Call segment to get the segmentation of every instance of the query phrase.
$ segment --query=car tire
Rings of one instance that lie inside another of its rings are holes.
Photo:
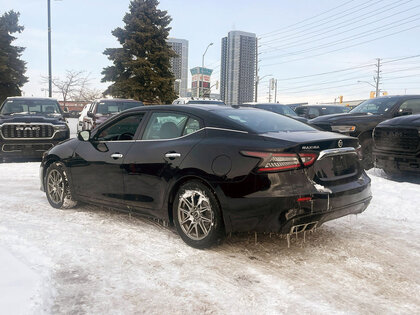
[[[69,179],[67,173],[63,164],[59,162],[54,162],[48,167],[44,181],[46,194],[48,201],[52,207],[59,209],[67,209],[74,208],[78,203],[73,197],[71,191],[69,187]]]
[[[201,182],[196,180],[187,182],[180,187],[176,194],[172,210],[174,223],[178,233],[185,243],[197,249],[202,249],[210,247],[221,241],[224,235],[224,228],[221,211],[219,204],[214,193],[205,185]]]
[[[368,170],[374,167],[373,158],[373,154],[372,149],[374,144],[372,139],[366,139],[368,140],[364,140],[361,144],[362,148],[362,155],[363,159],[362,160],[362,164],[365,170]]]

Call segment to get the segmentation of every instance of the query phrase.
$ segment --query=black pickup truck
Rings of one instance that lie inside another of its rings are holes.
[[[69,138],[70,134],[69,128],[63,116],[63,113],[57,101],[53,99],[44,98],[8,97],[0,107],[0,162],[9,159],[24,159],[41,158],[43,153],[58,143]]]
[[[397,175],[402,172],[411,172],[420,173],[420,114],[408,116],[399,117],[382,122],[374,129],[374,149],[373,154],[375,166],[382,169],[390,175]]]
[[[365,101],[348,113],[320,116],[308,122],[324,130],[342,133],[343,134],[358,137],[360,143],[362,147],[363,163],[366,169],[373,167],[373,158],[372,154],[373,144],[372,134],[375,127],[380,123],[386,120],[396,117],[420,113],[420,95],[404,95],[400,96],[388,96],[371,99]]]

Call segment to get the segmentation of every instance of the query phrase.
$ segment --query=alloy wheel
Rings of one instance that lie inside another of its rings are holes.
[[[51,200],[55,203],[60,203],[63,199],[65,188],[65,186],[62,174],[58,171],[58,170],[54,169],[49,173],[47,180],[47,188],[48,194]]]
[[[179,202],[177,212],[179,225],[186,236],[193,240],[202,240],[208,236],[214,224],[214,215],[209,198],[202,192],[197,190],[186,190],[179,198]]]

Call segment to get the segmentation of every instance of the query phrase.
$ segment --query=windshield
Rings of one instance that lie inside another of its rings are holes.
[[[249,129],[256,133],[278,132],[297,131],[315,131],[316,129],[294,119],[280,115],[276,115],[268,111],[257,110],[244,108],[237,109],[216,111],[215,113],[220,116],[224,117],[241,125],[248,129]]]
[[[7,100],[3,105],[1,109],[0,114],[5,115],[25,114],[28,115],[61,115],[61,113],[58,102],[53,100]]]
[[[97,110],[97,114],[102,114],[104,115],[117,113],[125,110],[141,106],[143,106],[143,103],[139,101],[137,102],[133,101],[129,102],[105,101],[107,102],[99,102]]]
[[[367,100],[363,102],[358,106],[349,112],[352,113],[361,113],[380,114],[384,114],[388,111],[395,105],[398,100],[394,99],[384,98],[380,98],[376,99],[373,99]]]

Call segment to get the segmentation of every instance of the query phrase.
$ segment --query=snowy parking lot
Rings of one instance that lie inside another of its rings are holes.
[[[290,249],[285,239],[277,235],[259,234],[255,244],[254,234],[241,234],[230,236],[218,247],[203,251],[188,247],[171,228],[166,228],[153,221],[86,204],[72,210],[58,210],[50,207],[44,194],[39,190],[38,163],[0,163],[0,308],[8,314],[73,313],[103,314],[108,313],[128,314],[135,313],[177,314],[190,313],[321,313],[418,313],[420,308],[420,214],[420,183],[415,179],[396,181],[388,179],[380,170],[371,170],[373,201],[367,210],[359,216],[346,217],[326,224],[303,239],[293,237]]]

